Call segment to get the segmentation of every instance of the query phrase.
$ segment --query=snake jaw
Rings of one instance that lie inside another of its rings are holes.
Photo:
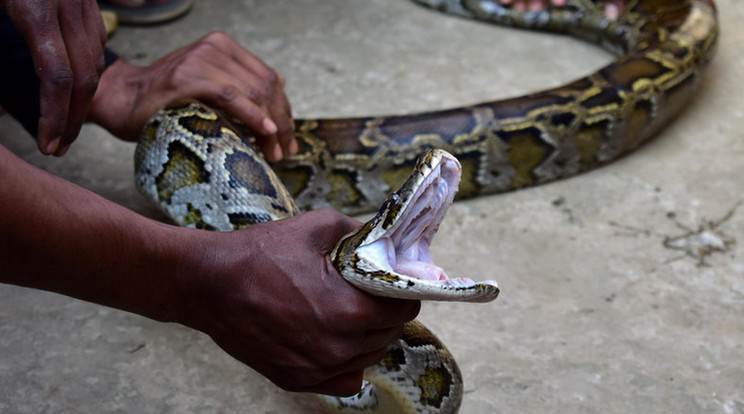
[[[453,156],[441,158],[439,162],[429,168],[421,168],[421,178],[417,181],[414,191],[406,191],[409,197],[398,196],[395,200],[403,206],[394,218],[387,217],[387,221],[391,223],[385,231],[385,236],[359,248],[357,253],[368,260],[373,259],[386,270],[420,280],[433,281],[445,281],[449,279],[445,271],[433,263],[430,254],[430,244],[449,206],[453,200],[459,184],[461,166]],[[385,255],[381,257],[377,252],[384,251]],[[372,257],[366,253],[370,250]]]
[[[379,213],[359,230],[343,239],[332,253],[335,265],[344,278],[356,286],[373,294],[400,298],[483,302],[495,299],[499,292],[497,284],[492,281],[476,282],[468,278],[450,278],[444,270],[433,263],[430,253],[430,244],[457,192],[461,175],[461,166],[458,160],[446,151],[436,149],[427,151],[419,159],[411,176],[397,192],[389,197],[380,209]]]

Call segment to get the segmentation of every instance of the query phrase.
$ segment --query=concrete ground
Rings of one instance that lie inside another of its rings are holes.
[[[723,32],[719,52],[693,101],[676,121],[646,147],[606,168],[555,184],[456,204],[446,218],[432,252],[437,262],[453,274],[500,281],[502,297],[487,305],[428,303],[419,318],[442,338],[458,359],[467,385],[462,413],[744,413],[744,206],[735,209],[744,199],[744,6],[737,0],[719,0]],[[595,47],[569,38],[504,29],[443,16],[405,1],[364,0],[198,0],[192,14],[169,25],[120,29],[109,45],[128,59],[144,64],[213,30],[224,30],[285,75],[295,114],[300,117],[406,112],[452,106],[519,94],[563,83],[606,64],[612,57]],[[313,397],[284,392],[226,355],[203,334],[180,326],[157,323],[141,317],[49,293],[0,285],[0,413],[317,413]],[[132,145],[118,141],[96,126],[86,126],[68,155],[58,160],[39,155],[31,138],[8,116],[0,118],[0,142],[33,164],[64,177],[143,214],[158,217],[132,186]],[[728,250],[705,257],[704,266],[663,240],[688,234],[679,223],[694,229],[712,220]]]

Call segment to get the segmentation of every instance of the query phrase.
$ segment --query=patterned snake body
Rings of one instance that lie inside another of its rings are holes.
[[[349,214],[374,211],[386,196],[406,179],[423,148],[443,148],[457,157],[463,165],[463,176],[458,197],[463,198],[506,191],[556,180],[598,167],[622,156],[652,136],[681,109],[693,93],[702,69],[712,57],[718,29],[715,13],[708,5],[699,1],[673,0],[630,1],[617,21],[607,21],[602,14],[602,3],[588,0],[569,1],[566,7],[550,12],[518,12],[501,6],[498,1],[472,0],[415,0],[447,12],[502,24],[574,34],[594,41],[622,55],[612,63],[596,72],[560,87],[520,97],[459,108],[411,115],[299,121],[296,135],[301,144],[301,152],[272,166],[302,209],[332,207]]]
[[[437,277],[439,268],[430,268],[426,251],[400,266],[380,259],[386,245],[375,242],[396,233],[393,217],[411,217],[404,206],[435,199],[434,225],[428,227],[411,218],[417,239],[427,246],[450,196],[440,199],[437,190],[424,197],[404,198],[406,185],[396,194],[389,194],[427,166],[415,163],[422,153],[437,147],[456,155],[462,179],[458,196],[462,198],[511,190],[563,178],[606,164],[639,146],[676,115],[691,97],[703,69],[712,58],[719,32],[715,11],[702,0],[630,0],[617,22],[604,19],[601,0],[568,0],[567,6],[543,12],[519,12],[505,8],[496,0],[414,0],[446,12],[501,24],[568,33],[594,41],[620,54],[614,62],[596,72],[560,87],[515,98],[452,109],[411,115],[343,119],[296,120],[300,152],[270,167],[253,148],[239,126],[212,110],[197,103],[177,104],[159,111],[146,128],[134,155],[137,186],[179,225],[213,230],[231,230],[296,214],[304,210],[330,206],[350,214],[373,211],[383,204],[377,217],[341,242],[332,257],[340,272],[365,289],[394,296],[417,297],[413,292],[448,301],[451,291],[459,291],[454,300],[494,299],[499,290],[494,283]],[[380,364],[367,370],[377,388],[368,385],[354,398],[325,398],[328,405],[341,412],[456,413],[462,397],[462,378],[452,356],[428,329],[414,321],[406,326],[405,331]],[[433,175],[441,187],[452,165],[448,157],[434,151],[437,162]],[[401,278],[411,266],[436,279],[430,282]],[[412,179],[413,195],[425,180]]]

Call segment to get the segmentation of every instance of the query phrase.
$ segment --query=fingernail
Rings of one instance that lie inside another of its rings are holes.
[[[605,14],[608,19],[612,20],[616,20],[619,16],[619,10],[618,6],[612,3],[607,3],[605,6]]]
[[[292,140],[289,145],[289,147],[288,149],[290,154],[296,154],[298,151],[298,144],[296,140]]]
[[[48,143],[44,149],[44,152],[47,156],[56,152],[59,146],[60,142],[60,137],[58,137],[53,139]]]
[[[280,145],[277,143],[274,147],[272,157],[273,157],[273,161],[278,161],[282,159],[283,155]]]
[[[264,118],[263,121],[263,126],[267,133],[271,134],[275,134],[278,130],[278,128],[274,122],[270,119],[268,118]]]

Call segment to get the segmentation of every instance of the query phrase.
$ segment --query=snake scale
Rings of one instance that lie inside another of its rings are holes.
[[[361,264],[358,248],[375,234],[397,240],[410,238],[384,233],[406,217],[416,228],[414,245],[424,239],[421,255],[402,267],[428,265],[428,243],[449,202],[453,184],[444,175],[453,168],[462,176],[458,198],[501,192],[553,181],[604,165],[637,148],[680,112],[692,96],[702,72],[713,57],[718,35],[717,15],[710,2],[699,0],[630,0],[617,20],[605,19],[602,0],[568,0],[565,6],[527,12],[508,9],[495,0],[414,0],[419,3],[451,14],[517,27],[565,33],[596,42],[618,56],[604,68],[562,86],[519,97],[446,110],[405,115],[336,119],[295,120],[300,152],[269,166],[251,146],[250,132],[223,115],[197,103],[178,103],[160,111],[146,127],[135,154],[137,186],[178,224],[210,230],[231,230],[297,214],[303,210],[332,207],[350,215],[379,209],[378,216],[342,242],[333,253],[334,264],[381,285],[404,281],[389,262],[375,270]],[[456,413],[462,398],[462,379],[458,367],[442,343],[420,323],[410,322],[379,365],[367,369],[369,384],[354,398],[324,398],[332,409],[342,412],[369,412]],[[484,297],[463,300],[491,300],[499,292],[494,282],[426,282],[413,279],[399,285],[397,291],[428,286],[456,292],[490,292]],[[436,199],[431,225],[412,219],[407,205],[432,203]],[[365,254],[373,263],[390,246],[372,241]],[[411,201],[405,194],[416,194]]]

